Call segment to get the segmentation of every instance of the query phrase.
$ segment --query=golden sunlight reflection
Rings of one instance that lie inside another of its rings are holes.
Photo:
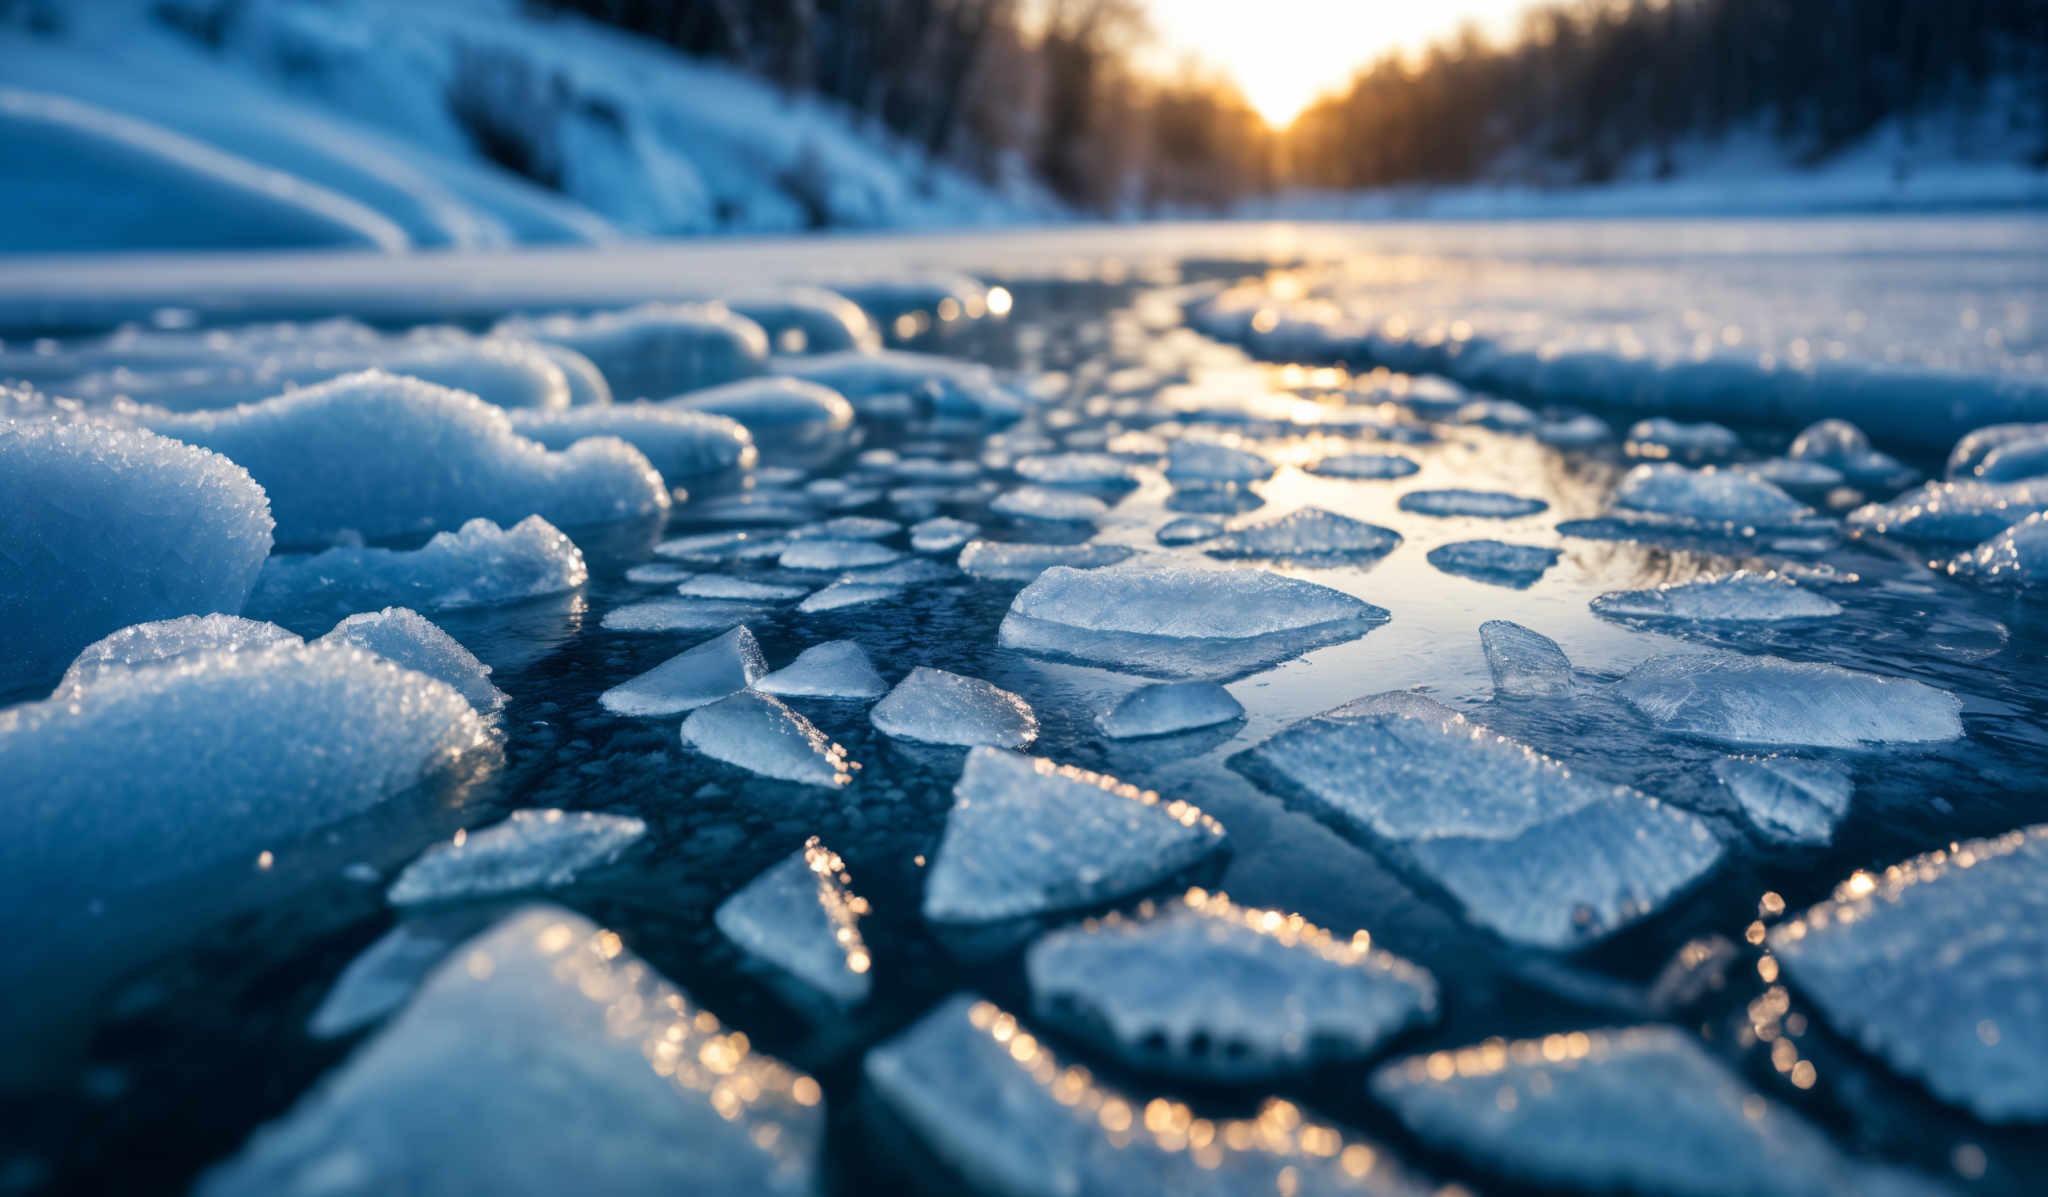
[[[868,901],[850,891],[851,879],[841,858],[823,845],[818,836],[811,836],[802,847],[806,864],[816,878],[819,903],[833,929],[834,940],[843,953],[848,971],[857,974],[866,974],[872,966],[871,955],[859,932],[858,921],[870,911]]]

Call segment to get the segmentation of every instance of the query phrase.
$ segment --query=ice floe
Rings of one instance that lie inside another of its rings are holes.
[[[872,958],[860,934],[859,922],[868,912],[868,902],[851,890],[851,879],[841,858],[813,835],[800,850],[761,874],[718,906],[713,921],[723,935],[751,957],[773,966],[808,990],[821,994],[840,1007],[864,1002],[870,993]]]
[[[1382,557],[1401,543],[1402,535],[1390,529],[1318,508],[1301,508],[1273,521],[1239,527],[1203,544],[1204,553],[1222,559],[1258,558],[1283,559],[1299,564],[1353,564]]]
[[[1109,510],[1107,504],[1091,495],[1037,486],[1025,486],[1005,492],[990,502],[988,509],[992,514],[1016,521],[1038,521],[1060,523],[1093,523],[1102,519]]]
[[[2030,516],[1948,562],[1945,567],[1949,574],[1962,580],[1986,586],[2032,589],[2048,579],[2048,512]]]
[[[1114,707],[1096,716],[1096,724],[1106,735],[1120,739],[1165,735],[1229,722],[1244,717],[1244,707],[1223,687],[1207,680],[1150,684],[1126,694]]]
[[[1740,437],[1724,426],[1709,422],[1686,424],[1664,417],[1655,417],[1636,422],[1623,436],[1624,451],[1635,457],[1689,461],[1709,461],[1731,456],[1741,449]]]
[[[1184,517],[1167,522],[1157,530],[1155,537],[1161,545],[1176,546],[1201,543],[1222,535],[1225,526],[1217,520],[1199,517]]]
[[[768,346],[761,328],[719,304],[656,303],[619,311],[509,318],[497,324],[494,333],[565,346],[584,355],[603,373],[615,397],[622,401],[665,398],[763,373]]]
[[[998,631],[1001,646],[1052,658],[1165,678],[1224,678],[1252,672],[1319,646],[1357,638],[1390,618],[1385,610],[1328,587],[1259,570],[1192,567],[1140,559],[1097,569],[1048,568],[1016,596]]]
[[[1244,908],[1219,895],[1197,890],[1132,915],[1115,914],[1051,932],[1034,943],[1025,957],[1034,1011],[1042,1021],[1093,1041],[1139,1070],[1225,1081],[1277,1078],[1329,1062],[1363,1060],[1390,1038],[1435,1016],[1437,986],[1426,972],[1373,947],[1364,931],[1346,939],[1286,913]]]
[[[1914,680],[1882,677],[1831,665],[1725,652],[1654,656],[1636,667],[1615,686],[1619,696],[1651,723],[1664,730],[1732,743],[1847,748],[1892,744],[1935,743],[1962,737],[1961,702],[1952,694]]]
[[[635,816],[553,809],[514,810],[506,820],[476,831],[459,831],[451,840],[432,846],[405,867],[386,890],[387,901],[402,906],[505,895],[570,885],[584,872],[610,864],[646,834],[646,824]]]
[[[968,521],[947,517],[933,517],[914,524],[909,530],[910,544],[915,552],[931,554],[944,554],[960,549],[978,534],[979,526]]]
[[[1038,734],[1038,722],[1029,705],[1017,695],[981,680],[919,665],[869,711],[874,727],[892,737],[928,743],[964,746],[981,745],[1014,748],[1029,744]]]
[[[1873,503],[1854,509],[1846,518],[1851,527],[1914,542],[1979,543],[2032,516],[2048,510],[2048,479],[2002,483],[1967,480],[1926,483],[1883,503]]]
[[[1593,611],[1612,618],[1664,621],[1749,623],[1828,618],[1840,615],[1843,609],[1836,601],[1803,587],[1789,577],[1767,572],[1740,571],[1730,574],[1639,590],[1610,592],[1595,597],[1590,604]]]
[[[1298,723],[1232,760],[1233,766],[1382,852],[1398,865],[1448,895],[1468,919],[1509,939],[1549,948],[1570,948],[1596,941],[1658,909],[1716,867],[1723,849],[1702,820],[1625,786],[1601,781],[1469,721],[1450,709],[1411,691],[1367,697]]]
[[[770,616],[773,609],[758,604],[724,600],[678,597],[644,600],[615,607],[602,618],[601,625],[605,630],[645,633],[678,632],[714,632],[728,630],[747,622]]]
[[[1050,455],[1030,455],[1017,459],[1011,467],[1018,476],[1039,486],[1080,487],[1119,489],[1132,485],[1136,481],[1131,465],[1121,457],[1107,453],[1087,452],[1070,452]]]
[[[247,651],[302,643],[302,638],[274,624],[230,615],[213,614],[200,616],[186,616],[131,625],[90,644],[70,663],[56,689],[61,694],[82,687],[110,672],[169,663],[185,658],[210,653]]]
[[[604,692],[598,701],[610,713],[630,716],[669,716],[700,707],[748,687],[767,673],[766,661],[754,636],[746,627],[734,627],[728,632],[682,652],[649,671]]]
[[[1827,844],[1849,807],[1854,782],[1846,770],[1829,762],[1771,755],[1759,758],[1731,757],[1714,761],[1714,774],[1735,797],[1747,822],[1769,841],[1788,844]]]
[[[718,416],[643,402],[569,408],[557,411],[516,411],[508,413],[514,432],[553,450],[567,450],[579,440],[602,436],[619,438],[639,450],[670,486],[685,485],[697,479],[751,466],[758,456],[748,430],[735,421]]]
[[[997,923],[1114,901],[1162,883],[1209,857],[1224,844],[1223,827],[1192,804],[1168,799],[1107,776],[991,747],[978,747],[969,753],[935,858],[927,872],[923,904],[925,918],[940,925]]]
[[[901,550],[862,539],[816,538],[793,540],[779,557],[777,562],[785,569],[816,572],[837,571],[887,565],[905,556]]]
[[[1306,468],[1311,472],[1320,475],[1343,478],[1380,480],[1406,477],[1418,473],[1420,466],[1409,458],[1396,454],[1378,454],[1350,453],[1324,456]]]
[[[824,735],[808,720],[772,696],[751,691],[740,691],[693,709],[681,726],[682,741],[709,757],[762,776],[831,788],[845,786],[853,777],[844,749]]]
[[[817,644],[805,649],[788,666],[765,675],[754,682],[754,688],[766,693],[787,697],[854,699],[879,697],[887,691],[887,686],[860,645],[852,640],[840,640]]]
[[[1561,648],[1553,640],[1519,624],[1503,620],[1491,620],[1482,624],[1479,630],[1484,653],[1497,697],[1557,697],[1570,695],[1575,687],[1572,664]]]
[[[893,584],[842,580],[828,585],[811,594],[798,604],[797,611],[811,614],[895,599],[905,593],[905,587]]]
[[[1832,469],[1851,485],[1889,489],[1909,484],[1918,478],[1918,471],[1873,448],[1865,434],[1855,425],[1841,419],[1826,419],[1808,426],[1792,441],[1786,456],[1794,461]]]
[[[1611,502],[1616,509],[1674,517],[1699,523],[1775,527],[1800,525],[1814,517],[1812,510],[1769,482],[1741,472],[1710,467],[1694,470],[1668,463],[1639,465],[1629,470],[1617,485]]]
[[[1224,441],[1192,438],[1173,441],[1169,449],[1165,475],[1173,482],[1226,483],[1247,483],[1270,478],[1277,468],[1271,461],[1252,451]]]
[[[676,592],[683,597],[766,603],[778,603],[795,601],[812,592],[809,586],[773,584],[714,574],[700,574],[677,583]]]
[[[1488,583],[1522,589],[1532,586],[1561,557],[1561,550],[1551,547],[1514,544],[1493,540],[1475,540],[1444,544],[1430,550],[1426,558],[1432,566],[1446,573]]]
[[[306,556],[277,555],[265,561],[247,608],[252,614],[275,615],[311,609],[356,611],[398,605],[426,611],[445,611],[497,605],[571,591],[585,583],[588,573],[584,557],[572,540],[539,516],[530,516],[507,529],[484,519],[471,520],[455,531],[438,533],[419,549],[337,548]]]
[[[307,1022],[307,1033],[320,1040],[345,1036],[383,1019],[408,1001],[431,972],[459,944],[483,928],[486,922],[476,911],[458,908],[400,922],[349,962]]]
[[[851,402],[857,411],[887,409],[893,399],[906,398],[911,401],[903,415],[916,415],[925,412],[944,417],[1002,423],[1015,420],[1023,411],[1022,398],[999,382],[988,366],[937,356],[891,350],[877,352],[842,352],[799,357],[778,357],[771,363],[775,373],[809,380],[834,389]]]
[[[1086,544],[1064,545],[1002,542],[975,540],[965,546],[958,560],[959,567],[970,576],[986,580],[1029,581],[1055,566],[1083,569],[1093,569],[1117,564],[1132,558],[1136,551],[1128,546],[1112,544]]]
[[[321,638],[321,642],[342,642],[370,651],[400,666],[443,681],[458,691],[481,714],[494,714],[504,706],[508,697],[490,681],[491,669],[440,628],[411,609],[387,607],[379,612],[350,615]]]
[[[675,396],[660,405],[665,409],[706,413],[739,422],[762,445],[770,448],[832,446],[844,442],[854,423],[854,409],[844,396],[827,387],[795,378],[769,377],[743,380]]]
[[[1548,509],[1547,501],[1500,492],[1462,489],[1412,491],[1402,495],[1397,503],[1401,510],[1417,514],[1441,517],[1465,517],[1512,519],[1539,513]]]

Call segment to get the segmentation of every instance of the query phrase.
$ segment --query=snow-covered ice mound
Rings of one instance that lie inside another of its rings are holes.
[[[1954,695],[1911,679],[1887,678],[1830,665],[1724,652],[1659,656],[1643,661],[1616,685],[1617,694],[1658,728],[1732,743],[1847,748],[1875,745],[1942,742],[1962,737],[1961,703]]]
[[[1189,803],[1167,799],[1107,776],[983,746],[969,753],[936,855],[926,877],[922,913],[935,924],[975,924],[1002,922],[1114,901],[1162,883],[1207,858],[1225,843],[1222,825]]]
[[[320,640],[355,645],[400,666],[440,680],[455,688],[480,714],[494,714],[504,707],[508,697],[490,681],[491,669],[440,628],[411,609],[389,607],[380,611],[355,614],[341,621]]]
[[[1973,478],[1979,476],[1979,469],[1992,452],[2010,445],[2022,445],[2048,440],[2048,423],[2009,423],[1980,427],[1961,437],[1953,447],[1946,463],[1946,476],[1951,479]]]
[[[757,458],[751,435],[743,425],[725,417],[642,401],[548,411],[526,410],[508,412],[514,432],[553,450],[566,450],[582,439],[613,436],[639,449],[670,486],[685,485],[696,479],[751,466]]]
[[[265,494],[244,469],[220,456],[148,432],[92,422],[0,419],[0,692],[52,675],[88,644],[127,625],[190,614],[240,612],[272,543],[272,512]]]
[[[1244,708],[1226,689],[1211,681],[1188,681],[1145,685],[1124,696],[1114,707],[1096,716],[1096,723],[1106,735],[1120,739],[1164,735],[1230,722],[1244,716]]]
[[[1479,630],[1482,646],[1497,697],[1559,697],[1571,695],[1575,687],[1572,664],[1559,645],[1553,640],[1519,624],[1504,620],[1491,620],[1482,624]]]
[[[860,645],[852,640],[839,640],[817,644],[803,650],[791,664],[757,679],[753,687],[763,692],[789,698],[863,699],[879,697],[889,689]]]
[[[828,387],[794,378],[765,377],[737,381],[674,396],[660,404],[665,409],[678,409],[720,416],[737,422],[762,444],[778,448],[837,444],[845,438],[854,423],[854,407],[843,396]]]
[[[963,993],[952,997],[898,1036],[867,1053],[862,1075],[883,1106],[974,1191],[1010,1197],[1057,1194],[1067,1197],[1109,1197],[1142,1192],[1194,1197],[1239,1197],[1262,1192],[1314,1197],[1340,1193],[1393,1197],[1419,1197],[1430,1190],[1407,1176],[1386,1152],[1310,1120],[1288,1102],[1269,1099],[1251,1119],[1200,1119],[1183,1103],[1119,1091],[1100,1084],[993,1004]]]
[[[556,454],[514,432],[506,412],[475,397],[424,382],[369,370],[257,403],[221,411],[182,414],[143,410],[134,418],[160,433],[217,451],[247,469],[268,494],[281,544],[329,543],[346,534],[375,538],[457,527],[479,516],[508,526],[534,513],[561,527],[651,515],[669,506],[668,490],[645,456],[619,440],[598,437]]]
[[[1091,495],[1038,486],[1023,486],[1002,493],[989,503],[988,509],[991,514],[1017,522],[1092,523],[1100,521],[1109,512],[1108,504]]]
[[[1994,1123],[2037,1123],[2048,1118],[2048,1021],[2042,1017],[2042,994],[2048,990],[2048,825],[2037,825],[1990,839],[1971,841],[1901,862],[1877,874],[1856,873],[1830,899],[1772,930],[1768,943],[1794,988],[1813,1001],[1829,1024],[1941,1098]]]
[[[1741,449],[1740,437],[1725,426],[1710,422],[1686,424],[1664,417],[1655,417],[1636,422],[1623,436],[1624,452],[1636,457],[1699,462],[1716,460],[1733,455]]]
[[[1837,825],[1847,812],[1854,786],[1851,776],[1842,768],[1829,762],[1771,755],[1760,758],[1727,757],[1714,762],[1714,774],[1735,797],[1747,822],[1769,841],[1790,844],[1828,844]]]
[[[607,932],[566,909],[529,906],[454,951],[399,1016],[276,1121],[256,1131],[240,1153],[204,1176],[195,1191],[205,1197],[360,1197],[401,1192],[437,1197],[483,1192],[536,1197],[568,1193],[814,1193],[824,1119],[818,1083],[751,1049],[744,1035],[729,1031]]]
[[[872,958],[859,931],[859,920],[868,913],[868,902],[851,890],[851,879],[841,858],[812,836],[799,851],[770,868],[718,906],[713,919],[720,932],[750,957],[771,965],[804,987],[843,1007],[863,1002],[870,995]]]
[[[1255,452],[1225,441],[1190,437],[1174,441],[1169,449],[1165,473],[1167,478],[1176,483],[1249,483],[1270,478],[1277,468],[1271,461]]]
[[[1370,1089],[1422,1141],[1519,1182],[1560,1190],[1702,1197],[1738,1192],[1766,1197],[1802,1197],[1818,1193],[1935,1193],[1940,1189],[1846,1156],[1801,1115],[1758,1094],[1681,1030],[1663,1025],[1552,1034],[1539,1040],[1493,1041],[1388,1064],[1373,1075]]]
[[[1420,467],[1410,458],[1396,454],[1347,453],[1326,456],[1306,467],[1311,473],[1338,478],[1382,480],[1406,477],[1418,472]]]
[[[1000,645],[1046,657],[1158,677],[1220,679],[1250,673],[1316,647],[1356,638],[1390,618],[1385,610],[1328,587],[1259,570],[1188,567],[1142,559],[1097,569],[1048,568],[1016,596],[999,629]]]
[[[1304,507],[1276,520],[1236,528],[1204,544],[1203,552],[1220,559],[1282,559],[1301,564],[1354,564],[1378,559],[1401,544],[1402,535],[1390,529],[1322,509]]]
[[[1364,698],[1293,725],[1231,761],[1255,781],[1278,790],[1450,897],[1469,920],[1512,940],[1549,948],[1575,947],[1594,942],[1654,912],[1709,872],[1723,851],[1703,820],[1623,785],[1600,781],[1481,726],[1418,693],[1396,692]]]
[[[921,666],[914,669],[869,711],[874,727],[892,737],[928,743],[962,746],[987,745],[1004,748],[1019,748],[1031,742],[1038,734],[1038,720],[1024,699],[982,680]]]
[[[845,750],[825,736],[808,720],[772,696],[742,690],[693,709],[681,724],[682,741],[709,757],[765,777],[831,788],[844,786],[853,779]]]
[[[1772,484],[1745,473],[1708,467],[1696,471],[1670,463],[1636,465],[1621,478],[1611,501],[1616,511],[1666,516],[1702,524],[1735,525],[1762,528],[1800,527],[1813,520],[1814,511]]]
[[[2048,511],[2048,479],[2000,483],[1970,479],[1928,483],[1903,493],[1888,502],[1868,504],[1851,511],[1846,519],[1851,527],[1918,543],[1980,543],[2035,515]]]
[[[165,663],[202,654],[254,650],[302,643],[301,637],[274,624],[230,615],[214,614],[140,623],[122,629],[87,646],[70,664],[56,688],[59,694],[87,685],[105,673]]]
[[[658,666],[600,694],[600,705],[614,714],[632,716],[666,716],[693,710],[748,687],[767,673],[766,661],[753,634],[746,627],[734,627],[728,632],[682,652]]]
[[[565,346],[587,357],[605,377],[616,400],[662,399],[763,373],[768,350],[767,338],[759,326],[719,304],[652,303],[629,309],[578,315],[564,313],[539,317],[513,317],[502,321],[492,330],[497,334]]]
[[[1345,940],[1296,916],[1236,906],[1223,895],[1197,890],[1131,917],[1116,914],[1052,932],[1034,943],[1025,957],[1034,1010],[1043,1021],[1090,1040],[1138,1070],[1226,1081],[1268,1079],[1305,1071],[1324,1062],[1363,1060],[1394,1035],[1435,1015],[1437,986],[1426,972],[1371,946],[1364,932]]]
[[[1426,557],[1430,564],[1443,572],[1492,584],[1523,590],[1534,584],[1561,557],[1561,550],[1543,546],[1512,544],[1495,540],[1475,540],[1443,544],[1431,549]]]
[[[337,548],[306,556],[274,556],[265,562],[247,606],[252,613],[276,615],[313,608],[354,611],[399,605],[425,611],[446,611],[504,604],[574,590],[588,579],[585,557],[568,537],[540,516],[530,516],[506,530],[484,518],[469,521],[456,531],[438,533],[419,549]]]
[[[736,312],[761,326],[778,354],[815,354],[879,348],[880,337],[863,308],[842,294],[816,287],[789,286],[725,297],[724,302]]]
[[[1842,614],[1842,607],[1833,600],[1803,587],[1789,577],[1745,570],[1726,575],[1638,590],[1609,592],[1591,600],[1591,609],[1606,617],[1652,621],[1674,621],[1746,623],[1828,618]]]
[[[540,809],[514,811],[506,820],[477,831],[460,831],[449,841],[431,847],[404,868],[386,891],[387,901],[399,906],[505,895],[570,885],[585,871],[613,863],[646,833],[646,824],[636,816]]]
[[[975,540],[966,545],[958,559],[959,567],[970,576],[986,580],[1030,581],[1056,565],[1076,569],[1093,569],[1116,564],[1130,559],[1136,553],[1130,546],[1092,543],[1068,545],[1022,543]]]
[[[1962,580],[1986,586],[2033,589],[2048,581],[2048,513],[2038,513],[2028,517],[1948,562],[1945,568],[1950,575]]]
[[[1502,492],[1461,489],[1411,491],[1402,495],[1397,504],[1402,511],[1438,517],[1467,517],[1501,519],[1512,519],[1540,513],[1548,508],[1547,501]]]
[[[1919,476],[1916,470],[1873,448],[1863,430],[1841,419],[1825,419],[1810,425],[1797,436],[1787,450],[1787,457],[1795,462],[1818,466],[1835,471],[1841,479],[1853,485],[1888,489],[1909,484]]]

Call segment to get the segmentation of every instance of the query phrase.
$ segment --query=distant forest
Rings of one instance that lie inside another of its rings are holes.
[[[1763,134],[1793,161],[1818,163],[1885,122],[1991,112],[2002,142],[2048,166],[2048,0],[1578,0],[1531,9],[1513,40],[1496,45],[1470,30],[1414,56],[1391,55],[1363,66],[1346,90],[1316,103],[1285,131],[1270,131],[1223,76],[1193,63],[1163,79],[1134,65],[1150,34],[1138,0],[541,0],[654,38],[695,56],[726,59],[795,91],[828,95],[936,157],[958,162],[994,181],[1030,177],[1077,207],[1099,211],[1206,209],[1285,186],[1349,188],[1501,178],[1551,184],[1606,181],[1634,164],[1654,175],[1672,171],[1678,146],[1739,132]]]

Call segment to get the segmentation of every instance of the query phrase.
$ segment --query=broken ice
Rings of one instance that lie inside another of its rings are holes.
[[[1562,556],[1559,549],[1540,546],[1511,544],[1495,540],[1476,540],[1444,544],[1430,550],[1426,557],[1430,564],[1443,572],[1493,584],[1524,589],[1534,584]]]
[[[791,664],[759,678],[753,686],[760,691],[784,697],[808,697],[846,699],[875,698],[885,693],[888,687],[858,643],[849,639],[817,644],[803,650]]]
[[[976,540],[966,545],[958,560],[959,567],[970,576],[988,580],[1032,580],[1053,566],[1087,569],[1116,564],[1132,557],[1135,550],[1123,545],[1095,544],[1062,545],[1000,542]]]
[[[767,673],[766,662],[751,631],[738,626],[727,633],[697,645],[673,657],[657,667],[599,695],[602,707],[615,714],[633,716],[670,716],[699,707],[747,687]]]
[[[1831,841],[1835,828],[1847,811],[1854,783],[1845,769],[1827,762],[1772,755],[1760,758],[1723,758],[1714,762],[1714,773],[1736,798],[1745,819],[1765,838],[1777,843],[1823,845]]]
[[[684,720],[681,731],[683,741],[709,757],[762,776],[831,788],[844,786],[852,780],[845,752],[802,716],[769,695],[742,690],[696,708]]]
[[[1555,641],[1521,625],[1506,620],[1490,620],[1480,626],[1481,642],[1497,697],[1558,697],[1571,695],[1575,687],[1571,662]]]
[[[1203,552],[1220,559],[1279,558],[1302,564],[1356,563],[1374,560],[1396,548],[1403,538],[1393,530],[1317,508],[1301,508],[1279,519],[1236,528],[1204,544]]]
[[[1911,679],[1881,677],[1830,665],[1721,652],[1694,655],[1663,655],[1642,662],[1616,685],[1617,693],[1633,708],[1661,729],[1739,744],[1776,744],[1845,748],[1898,743],[1934,743],[1962,737],[1961,703],[1954,695]]]
[[[419,549],[335,548],[308,556],[274,556],[265,562],[249,601],[251,613],[283,615],[309,610],[357,611],[397,605],[424,611],[444,611],[496,605],[565,592],[583,585],[589,575],[583,555],[568,537],[539,516],[530,516],[506,530],[485,519],[470,520],[457,531],[438,533]]]
[[[475,832],[460,831],[449,841],[431,847],[403,869],[387,890],[387,901],[399,906],[501,895],[570,885],[586,870],[610,864],[647,832],[645,822],[633,816],[545,809],[514,811],[506,820]]]
[[[1229,722],[1244,717],[1244,708],[1229,692],[1215,682],[1193,681],[1146,685],[1124,696],[1114,707],[1098,715],[1095,723],[1109,736],[1120,739],[1165,735]]]
[[[1307,467],[1311,473],[1338,478],[1382,480],[1403,478],[1418,472],[1420,468],[1412,459],[1396,454],[1353,454],[1327,455]]]
[[[1540,513],[1549,507],[1547,501],[1500,492],[1462,489],[1412,491],[1402,495],[1396,504],[1404,511],[1438,517],[1466,517],[1511,519]]]
[[[981,680],[919,665],[869,711],[874,727],[890,736],[919,742],[963,746],[984,745],[1015,749],[1031,742],[1038,733],[1038,722],[1029,705],[1018,696]]]
[[[868,903],[851,890],[851,879],[841,858],[813,836],[794,854],[767,870],[718,906],[713,919],[720,932],[748,955],[771,965],[807,988],[844,1007],[865,1001],[870,993],[872,958],[859,932],[859,921],[868,911]]]
[[[457,690],[481,714],[494,714],[504,706],[508,697],[490,681],[491,670],[443,630],[410,609],[388,608],[378,612],[357,614],[344,619],[320,640],[347,643],[367,650],[408,669],[442,680]]]
[[[1590,605],[1595,612],[1613,618],[1707,622],[1772,622],[1833,617],[1842,613],[1841,605],[1779,574],[1739,571],[1732,574],[1639,590],[1610,592],[1594,598]]]

